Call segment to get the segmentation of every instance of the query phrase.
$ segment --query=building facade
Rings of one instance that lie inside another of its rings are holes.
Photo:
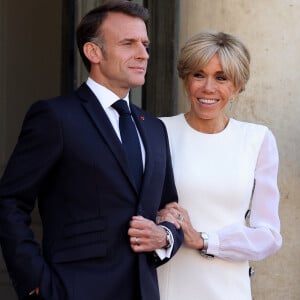
[[[188,37],[199,31],[210,29],[225,31],[239,36],[249,48],[252,57],[251,68],[251,78],[246,89],[228,112],[232,116],[238,119],[267,125],[273,132],[277,139],[280,157],[279,183],[281,194],[280,214],[282,223],[283,247],[277,254],[261,262],[253,263],[256,271],[252,278],[253,298],[259,300],[300,299],[300,265],[297,259],[300,249],[300,244],[298,231],[300,227],[300,150],[300,129],[297,125],[300,112],[300,91],[298,66],[300,66],[300,40],[297,28],[300,22],[300,0],[255,0],[251,1],[241,0],[136,0],[149,8],[151,15],[148,28],[151,41],[149,66],[145,87],[131,91],[134,102],[158,116],[171,115],[188,110],[188,104],[181,83],[177,78],[176,61],[179,49]],[[26,111],[31,103],[39,99],[49,98],[69,91],[85,80],[86,74],[78,56],[74,41],[74,29],[81,18],[87,11],[105,1],[103,0],[68,0],[36,1],[0,0],[0,176],[3,171],[16,141]],[[12,288],[2,259],[0,254],[0,299],[15,300],[16,296]],[[42,233],[38,213],[34,211],[32,226],[39,240]]]

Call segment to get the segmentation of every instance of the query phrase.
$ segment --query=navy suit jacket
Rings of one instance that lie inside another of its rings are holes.
[[[0,183],[0,240],[3,254],[11,280],[21,300],[35,287],[40,287],[40,299],[101,300],[125,299],[158,300],[159,296],[156,272],[156,267],[168,260],[161,261],[152,253],[134,253],[130,247],[128,232],[129,222],[133,215],[140,215],[155,221],[157,211],[169,202],[178,201],[173,176],[167,134],[164,126],[161,121],[131,104],[131,110],[145,147],[146,155],[145,169],[141,191],[137,192],[127,170],[126,159],[120,142],[101,105],[87,85],[83,84],[79,89],[70,95],[36,102],[31,107],[26,115],[18,141]],[[36,242],[30,227],[30,215],[37,200],[43,227],[43,236],[42,247]],[[175,241],[172,256],[178,250],[183,238],[182,232],[169,223],[163,223],[172,231]]]

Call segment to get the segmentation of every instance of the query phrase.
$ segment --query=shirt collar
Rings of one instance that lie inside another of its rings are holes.
[[[86,83],[95,95],[103,107],[105,109],[109,107],[115,102],[120,99],[119,97],[110,90],[102,85],[93,80],[92,78],[88,77]],[[129,106],[129,93],[122,99],[126,101]]]

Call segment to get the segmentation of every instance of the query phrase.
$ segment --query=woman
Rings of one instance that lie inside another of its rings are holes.
[[[162,119],[168,129],[175,178],[179,196],[179,204],[173,203],[158,213],[158,223],[163,220],[176,221],[183,229],[185,236],[184,244],[174,258],[167,264],[158,269],[161,295],[161,300],[187,299],[191,300],[200,299],[216,300],[227,299],[251,299],[251,293],[248,260],[261,260],[274,253],[281,247],[280,223],[278,214],[279,194],[277,185],[278,153],[274,136],[267,127],[235,120],[226,116],[225,107],[244,89],[249,77],[250,56],[246,47],[234,36],[220,32],[204,32],[196,35],[186,42],[181,51],[178,64],[179,76],[183,81],[191,106],[188,113]],[[244,216],[250,207],[251,211],[248,225]]]

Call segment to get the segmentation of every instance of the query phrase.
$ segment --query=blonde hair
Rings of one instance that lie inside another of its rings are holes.
[[[179,77],[185,81],[190,74],[198,71],[205,67],[205,66],[214,55],[218,54],[225,76],[232,81],[235,87],[239,87],[241,92],[243,90],[250,76],[250,55],[248,50],[244,44],[235,36],[222,32],[202,32],[195,35],[188,40],[182,48],[179,57],[177,68]]]

